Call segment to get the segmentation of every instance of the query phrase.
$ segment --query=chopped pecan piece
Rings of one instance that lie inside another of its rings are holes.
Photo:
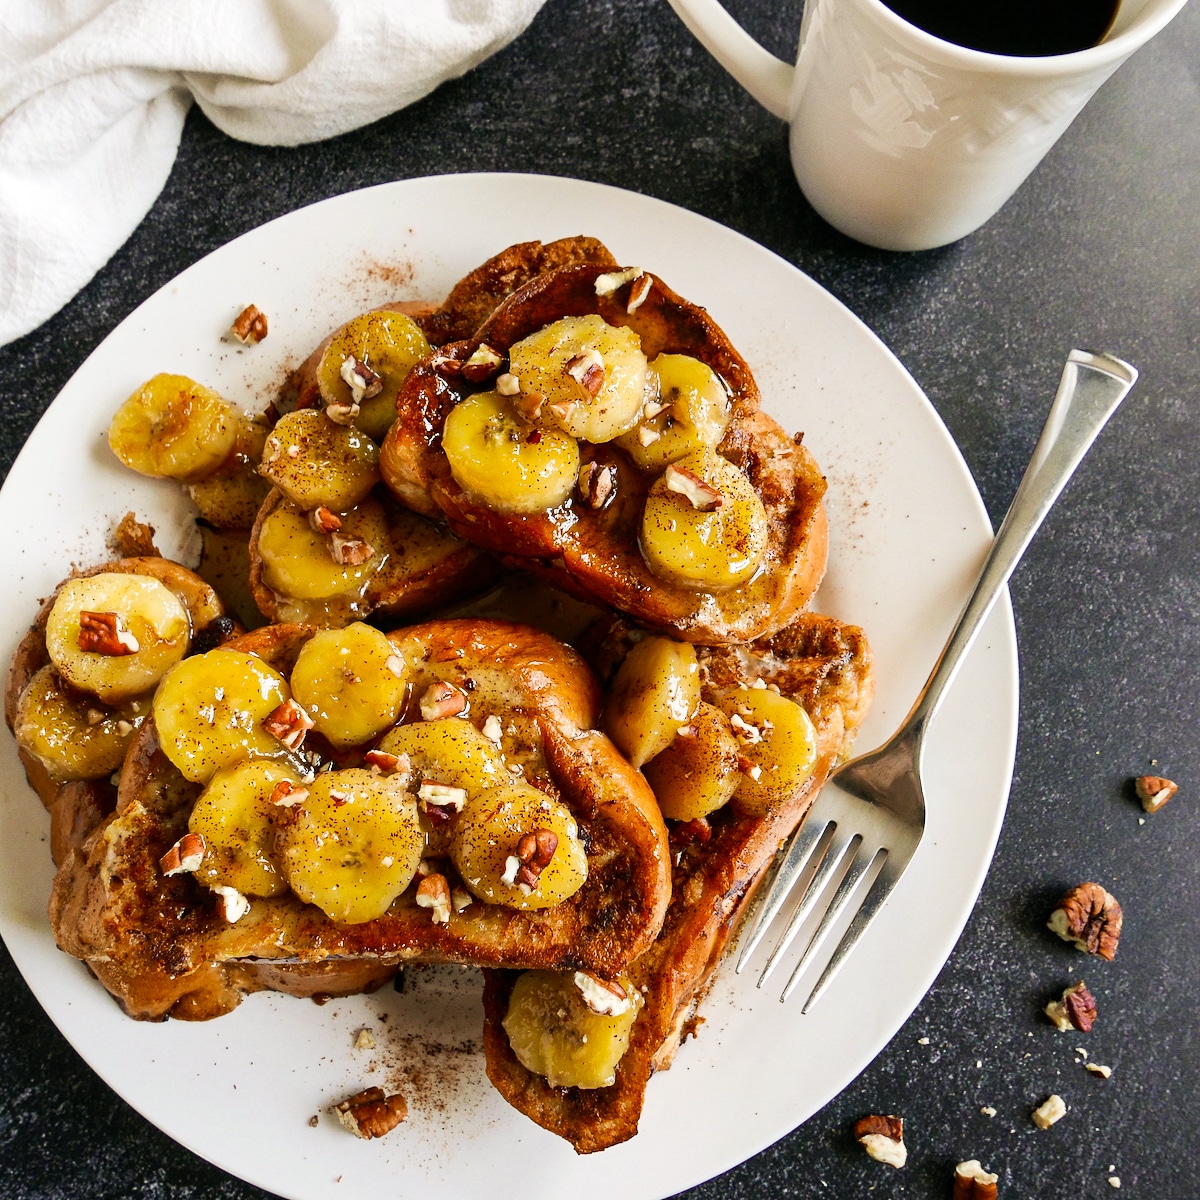
[[[328,535],[339,531],[342,526],[341,518],[326,506],[319,505],[309,513],[308,520],[311,527],[318,533],[322,535]]]
[[[384,1136],[407,1117],[407,1103],[401,1094],[388,1095],[378,1086],[366,1089],[335,1105],[334,1111],[342,1125],[356,1136],[367,1140]]]
[[[1115,898],[1097,883],[1087,882],[1073,888],[1064,895],[1048,920],[1048,927],[1064,940],[1071,942],[1080,949],[1111,961],[1115,957],[1123,921],[1121,907]]]
[[[81,611],[78,643],[80,650],[112,657],[119,657],[137,653],[141,647],[135,635],[126,628],[116,612],[101,612]]]
[[[485,343],[481,343],[461,365],[461,375],[472,382],[481,382],[496,371],[503,361],[502,356]]]
[[[907,1150],[903,1140],[903,1119],[892,1115],[882,1115],[872,1114],[859,1119],[853,1127],[853,1135],[864,1147],[870,1157],[897,1168],[903,1167],[907,1159]]]
[[[426,779],[421,782],[418,791],[420,806],[434,828],[439,828],[447,824],[453,816],[461,812],[467,799],[467,792],[464,788],[447,785],[433,780]]]
[[[1085,1069],[1091,1073],[1098,1075],[1105,1079],[1109,1079],[1112,1074],[1112,1067],[1094,1062],[1086,1062]]]
[[[452,904],[450,887],[446,878],[442,873],[430,873],[420,880],[416,893],[416,904],[421,907],[430,909],[433,924],[445,924],[449,922]]]
[[[1032,1112],[1031,1117],[1034,1124],[1040,1129],[1047,1129],[1058,1121],[1066,1114],[1067,1110],[1065,1103],[1059,1094],[1051,1094],[1044,1103]]]
[[[626,307],[627,313],[632,313],[643,304],[649,293],[653,284],[653,277],[648,274],[643,274],[631,286]]]
[[[365,400],[380,394],[383,389],[382,377],[365,363],[351,355],[344,359],[339,372],[341,378],[350,389],[353,406],[358,406]]]
[[[254,305],[250,304],[242,310],[234,320],[228,331],[228,337],[245,345],[256,345],[268,336],[268,322],[265,314]]]
[[[131,510],[123,516],[107,541],[118,557],[159,557],[159,551],[154,542],[155,528],[147,523],[139,521]]]
[[[603,387],[605,379],[605,372],[603,359],[599,352],[592,347],[568,360],[565,365],[566,372],[592,397],[597,396]]]
[[[616,272],[602,273],[596,277],[594,285],[596,295],[601,296],[610,295],[626,284],[641,278],[644,273],[643,269],[635,266]]]
[[[495,382],[495,390],[500,395],[508,397],[514,397],[520,394],[520,384],[517,376],[509,372],[499,374]]]
[[[217,897],[218,911],[225,921],[230,924],[234,924],[250,911],[250,901],[235,888],[226,886],[219,886],[212,889]]]
[[[285,808],[292,808],[301,803],[309,794],[308,789],[289,780],[284,779],[279,781],[272,790],[270,797],[270,802],[273,806]]]
[[[296,750],[302,744],[306,734],[314,725],[312,718],[294,699],[289,698],[274,709],[264,721],[263,726],[265,730],[289,749]]]
[[[433,720],[445,717],[465,714],[469,707],[469,700],[465,691],[446,681],[439,681],[430,685],[423,694],[419,703],[421,715],[424,720]]]
[[[192,873],[198,870],[202,862],[206,849],[205,839],[199,833],[187,832],[160,858],[160,867],[165,877],[183,873]]]
[[[583,464],[580,471],[578,485],[580,494],[592,509],[600,510],[606,507],[614,497],[616,490],[617,472],[615,466],[610,464],[602,466],[594,461]]]
[[[536,421],[541,415],[545,400],[544,394],[536,391],[518,393],[513,395],[513,407],[517,414],[525,420],[531,422]]]
[[[1135,780],[1136,793],[1145,811],[1152,814],[1158,811],[1178,792],[1178,784],[1164,777],[1150,776],[1142,776]]]
[[[375,551],[371,545],[359,539],[345,537],[339,532],[335,532],[330,535],[329,543],[331,556],[336,565],[349,566],[357,566],[367,561],[374,555]]]
[[[957,1165],[955,1169],[953,1200],[996,1200],[997,1194],[998,1175],[985,1171],[979,1160],[968,1160]]]
[[[540,828],[521,836],[517,844],[516,855],[519,865],[514,875],[513,882],[527,894],[537,888],[541,871],[551,862],[558,845],[558,835],[550,829]]]
[[[1045,1006],[1044,1012],[1060,1031],[1067,1031],[1073,1028],[1082,1032],[1089,1032],[1093,1027],[1097,1014],[1095,998],[1081,980],[1062,992],[1061,1000],[1051,1002]]]
[[[592,1011],[600,1015],[618,1016],[623,1014],[631,1008],[632,1000],[625,988],[619,983],[605,980],[588,970],[575,970],[573,977],[573,982],[580,992],[586,1006]]]
[[[718,488],[704,480],[696,473],[672,463],[664,471],[663,479],[668,490],[683,495],[697,511],[706,512],[717,511],[724,503],[722,494]]]
[[[366,766],[377,773],[388,774],[407,773],[411,768],[411,761],[407,754],[397,755],[377,748],[368,751],[364,754],[363,761]]]

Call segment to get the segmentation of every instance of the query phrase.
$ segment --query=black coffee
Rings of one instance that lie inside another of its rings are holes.
[[[887,6],[910,23],[944,40],[969,48],[998,54],[1026,57],[1047,56],[1073,52],[1095,45],[1104,37],[1112,23],[1119,0],[882,0]]]

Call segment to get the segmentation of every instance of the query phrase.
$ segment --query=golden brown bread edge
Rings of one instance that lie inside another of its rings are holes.
[[[580,263],[595,263],[610,269],[616,261],[599,240],[581,235],[546,243],[530,241],[508,247],[461,278],[440,305],[419,301],[394,301],[380,306],[379,311],[397,311],[412,317],[434,347],[469,337],[504,299],[540,274]],[[411,530],[411,522],[425,519],[408,512],[392,520],[393,540],[391,561],[370,583],[358,606],[358,615],[374,614],[379,621],[411,620],[432,612],[434,607],[486,589],[498,579],[500,571],[496,558],[474,545],[454,539],[443,528],[444,554],[423,554],[419,570],[405,570],[405,539],[421,544],[429,541],[429,531]],[[283,500],[276,488],[264,500],[249,537],[250,562],[249,581],[253,601],[269,622],[289,620],[287,599],[274,592],[264,581],[262,561],[257,549],[260,526]],[[341,328],[329,333],[287,380],[274,406],[276,413],[322,405],[317,374],[323,354]]]
[[[218,915],[214,896],[189,876],[162,877],[158,860],[183,832],[200,786],[186,782],[160,751],[151,719],[130,748],[121,777],[116,813],[92,832],[77,852],[68,853],[54,883],[51,920],[61,948],[83,960],[133,1017],[203,1019],[231,1010],[245,992],[267,987],[335,993],[359,991],[409,961],[590,968],[606,976],[616,975],[655,938],[669,899],[669,854],[663,822],[648,786],[596,729],[601,696],[596,679],[576,653],[542,632],[504,621],[431,621],[389,634],[395,645],[422,646],[427,662],[453,662],[459,650],[509,673],[521,708],[535,718],[543,739],[550,783],[576,817],[589,857],[589,879],[575,896],[553,908],[531,913],[478,902],[434,926],[428,909],[417,907],[411,886],[382,918],[358,925],[339,925],[292,895],[253,900],[250,913],[231,926]],[[313,627],[272,625],[227,644],[258,655],[286,674]]]
[[[48,617],[60,590],[69,580],[104,573],[137,574],[157,579],[176,595],[189,615],[193,639],[210,630],[214,645],[242,628],[229,619],[217,593],[195,573],[172,561],[154,556],[135,556],[118,559],[73,574],[57,586],[53,594],[43,603],[32,624],[19,643],[8,668],[4,694],[4,716],[10,731],[15,731],[16,706],[25,687],[35,673],[50,662],[45,636]],[[29,783],[41,799],[51,818],[51,853],[56,866],[62,862],[71,846],[78,846],[96,823],[112,812],[116,802],[116,788],[109,777],[61,783],[56,782],[39,759],[18,746],[18,754]]]
[[[453,533],[500,556],[504,565],[537,573],[556,586],[630,614],[636,620],[704,645],[748,641],[785,626],[809,602],[825,572],[828,539],[823,475],[798,435],[794,439],[760,409],[759,391],[748,366],[704,309],[683,300],[655,276],[645,300],[630,314],[626,288],[598,297],[595,279],[608,268],[583,263],[538,276],[505,300],[469,340],[450,344],[415,366],[397,397],[398,416],[384,442],[380,463],[384,481],[405,505],[428,516],[443,516]],[[732,397],[732,420],[718,451],[745,472],[763,501],[769,524],[767,562],[755,579],[725,592],[707,593],[670,584],[651,573],[638,547],[639,517],[651,482],[613,442],[594,448],[595,461],[617,468],[616,497],[599,512],[573,498],[546,514],[501,515],[464,492],[454,480],[439,443],[446,416],[459,399],[488,385],[468,383],[460,367],[482,343],[503,355],[516,342],[558,318],[593,314],[637,332],[649,360],[662,353],[686,354],[704,361],[728,384]]]
[[[818,732],[818,769],[799,794],[760,818],[723,810],[713,816],[711,841],[673,847],[677,855],[671,903],[662,930],[652,947],[632,964],[627,975],[644,992],[646,1003],[634,1023],[630,1047],[617,1066],[615,1084],[602,1089],[555,1088],[520,1064],[510,1047],[502,1025],[517,971],[485,971],[483,1040],[489,1078],[504,1098],[536,1123],[570,1141],[578,1153],[591,1153],[619,1143],[636,1134],[647,1084],[654,1071],[668,1067],[681,1038],[686,1035],[730,937],[779,845],[803,818],[833,765],[843,754],[866,713],[873,691],[873,661],[862,630],[822,616],[806,613],[778,634],[749,646],[700,651],[710,687],[730,687],[759,675],[805,706]]]

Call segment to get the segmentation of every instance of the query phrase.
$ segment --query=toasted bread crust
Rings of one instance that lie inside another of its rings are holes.
[[[671,630],[686,640],[707,644],[747,641],[784,626],[807,604],[823,576],[827,555],[827,526],[823,500],[826,483],[810,453],[760,410],[758,390],[748,366],[706,312],[675,294],[656,277],[643,303],[629,314],[623,292],[597,297],[595,285],[603,267],[587,263],[536,277],[501,304],[470,340],[450,344],[415,367],[397,398],[398,416],[383,444],[380,466],[385,482],[406,506],[430,516],[442,516],[458,536],[499,554],[505,565],[535,571],[557,586],[627,612],[643,623]],[[768,520],[768,549],[764,569],[752,581],[724,592],[707,593],[670,584],[651,573],[638,547],[640,516],[651,482],[613,442],[595,448],[596,461],[613,464],[617,472],[616,499],[600,512],[571,500],[548,513],[516,516],[498,513],[458,487],[439,444],[448,411],[475,388],[452,370],[484,343],[503,355],[516,342],[559,317],[592,314],[638,333],[648,359],[665,352],[692,355],[708,365],[730,386],[733,418],[718,451],[744,471],[764,502]]]
[[[654,940],[666,908],[670,884],[665,829],[651,792],[596,727],[600,700],[599,686],[578,655],[547,635],[521,625],[490,621],[434,621],[388,635],[408,662],[481,661],[506,674],[517,698],[513,707],[536,720],[548,766],[548,781],[575,816],[589,852],[589,877],[580,891],[557,907],[531,912],[477,902],[439,926],[415,903],[412,887],[380,919],[355,925],[338,925],[293,895],[254,900],[250,913],[232,926],[218,916],[214,896],[189,876],[162,877],[158,860],[183,832],[200,787],[186,782],[159,750],[152,721],[148,721],[125,759],[116,814],[94,832],[57,877],[50,909],[59,946],[86,962],[132,1016],[152,1019],[168,1014],[197,1020],[229,1010],[246,990],[293,983],[292,963],[308,972],[314,963],[339,964],[349,972],[385,972],[408,960],[594,969],[612,975]],[[259,655],[286,674],[313,627],[264,626],[229,645]]]
[[[10,731],[15,731],[16,710],[21,694],[35,673],[50,662],[45,639],[46,623],[62,585],[72,579],[106,573],[145,575],[159,580],[179,598],[189,615],[194,634],[208,627],[226,612],[216,592],[195,573],[174,562],[157,556],[125,557],[71,575],[59,585],[42,606],[10,662],[4,690],[4,716]],[[116,802],[116,789],[109,778],[57,783],[41,761],[21,747],[17,749],[29,783],[51,815],[51,850],[54,863],[60,865],[72,849],[77,849],[99,821],[112,812]]]
[[[842,754],[866,712],[873,689],[872,660],[862,630],[809,613],[780,633],[749,648],[733,647],[700,652],[712,687],[729,686],[759,675],[805,706],[817,727],[818,767],[801,792],[763,817],[738,816],[733,810],[712,817],[713,837],[708,843],[686,849],[674,874],[672,899],[662,931],[652,947],[630,966],[628,976],[647,1001],[634,1024],[630,1047],[618,1064],[615,1084],[602,1089],[551,1088],[542,1077],[527,1070],[511,1051],[502,1024],[518,971],[486,971],[484,1044],[488,1076],[503,1096],[537,1123],[569,1140],[579,1153],[594,1153],[635,1135],[650,1074],[669,1065],[679,1039],[707,987],[729,939],[780,843],[802,820],[830,769]]]

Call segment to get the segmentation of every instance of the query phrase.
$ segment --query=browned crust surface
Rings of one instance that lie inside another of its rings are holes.
[[[194,633],[206,628],[226,611],[216,593],[197,574],[174,562],[160,557],[143,556],[118,559],[68,576],[42,605],[31,626],[18,645],[8,669],[4,694],[4,718],[11,732],[14,728],[18,700],[32,676],[49,662],[44,633],[50,612],[62,586],[71,579],[105,573],[139,574],[157,578],[177,596],[188,612]],[[116,805],[116,789],[107,777],[63,784],[55,782],[39,759],[18,747],[18,754],[28,781],[51,815],[51,848],[54,864],[60,865],[70,850],[81,845],[83,839]]]
[[[672,900],[661,932],[653,946],[630,967],[629,976],[647,1000],[636,1021],[629,1049],[618,1066],[615,1084],[602,1089],[553,1088],[519,1063],[501,1026],[517,971],[486,971],[484,1044],[489,1078],[506,1099],[540,1125],[569,1140],[580,1154],[602,1150],[636,1134],[647,1082],[654,1070],[668,1066],[684,1024],[691,1018],[764,869],[780,845],[803,818],[830,769],[841,756],[865,714],[874,688],[871,654],[860,629],[808,613],[780,633],[745,650],[733,647],[702,652],[712,686],[727,686],[759,674],[806,707],[818,732],[819,761],[816,772],[801,792],[763,817],[738,816],[732,811],[714,815],[712,841],[685,850],[675,870]]]
[[[389,512],[389,553],[383,568],[371,578],[363,596],[355,601],[353,612],[344,615],[360,619],[372,614],[377,621],[390,623],[414,619],[492,586],[500,575],[499,563],[491,555],[441,529],[434,529],[426,519],[399,507],[389,495],[384,502]],[[286,500],[280,490],[273,488],[264,500],[249,536],[249,588],[255,604],[270,623],[291,620],[287,599],[269,587],[264,578],[264,564],[258,548],[261,525]],[[435,538],[441,542],[436,558],[423,549],[413,556],[407,543],[409,534],[419,535],[423,543]],[[427,528],[411,529],[416,522]],[[331,615],[330,623],[343,623]]]
[[[406,506],[430,516],[442,516],[458,536],[501,555],[504,564],[533,570],[558,586],[627,612],[643,623],[672,630],[684,639],[705,644],[747,641],[786,625],[806,605],[823,577],[827,555],[827,528],[823,499],[826,482],[808,450],[760,410],[760,395],[748,366],[705,311],[679,297],[656,277],[644,302],[629,314],[625,288],[609,296],[596,296],[595,279],[605,268],[587,263],[535,278],[504,302],[470,340],[450,344],[415,367],[397,397],[398,415],[382,447],[381,468],[385,482]],[[476,500],[456,484],[439,443],[447,414],[463,397],[487,385],[471,385],[445,364],[465,361],[482,342],[503,354],[519,340],[557,318],[593,313],[638,333],[648,359],[663,353],[687,354],[702,360],[727,382],[732,394],[732,421],[718,450],[744,471],[765,504],[769,527],[766,567],[753,581],[715,595],[667,583],[650,572],[637,545],[641,513],[650,481],[613,442],[594,448],[595,460],[617,468],[616,499],[599,512],[573,498],[546,514],[503,515]]]
[[[428,909],[417,908],[411,887],[381,919],[357,925],[339,925],[292,895],[253,901],[251,912],[232,927],[219,918],[213,896],[190,876],[162,877],[158,860],[183,832],[199,786],[186,782],[159,750],[152,722],[147,722],[125,761],[116,814],[89,837],[82,854],[70,856],[55,881],[50,913],[59,945],[86,962],[132,1016],[152,1019],[168,1014],[197,1020],[229,1011],[246,987],[274,986],[293,977],[289,964],[340,963],[348,971],[363,960],[385,971],[404,961],[440,961],[569,969],[581,965],[612,976],[653,941],[669,899],[669,856],[663,822],[648,786],[597,730],[600,687],[577,654],[544,633],[505,621],[444,621],[428,623],[388,635],[410,661],[417,650],[431,663],[452,662],[460,649],[505,671],[520,699],[514,707],[537,720],[549,766],[547,781],[577,818],[589,855],[589,879],[575,896],[550,909],[528,912],[476,902],[443,925],[433,925]],[[266,626],[230,644],[261,656],[286,674],[312,627]],[[265,975],[261,959],[276,960],[280,972]]]

